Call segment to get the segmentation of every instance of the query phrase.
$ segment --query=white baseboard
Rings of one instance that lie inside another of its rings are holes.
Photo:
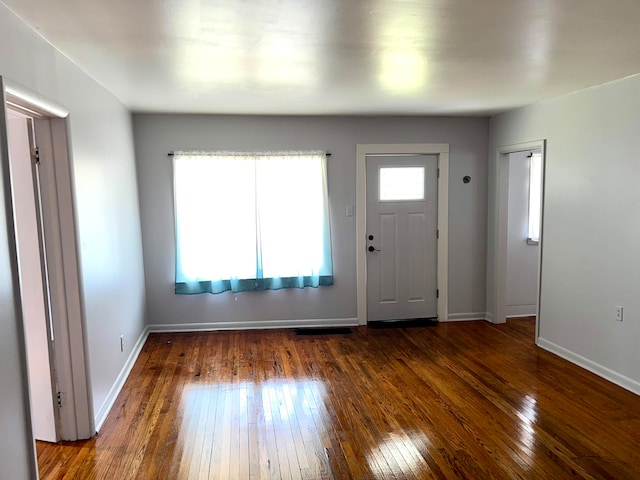
[[[271,329],[290,328],[311,328],[334,327],[345,327],[358,326],[358,318],[343,318],[341,319],[317,319],[275,320],[235,322],[188,323],[182,324],[150,324],[147,328],[150,333],[173,332],[171,333],[225,330]]]
[[[105,400],[95,416],[95,428],[96,432],[99,432],[116,400],[147,339],[149,332],[149,327],[147,326],[141,333],[132,350],[121,370],[117,378],[109,392]]]
[[[505,309],[506,317],[514,317],[535,316],[537,312],[537,304],[527,304],[523,305],[506,305]]]
[[[490,312],[486,312],[485,316],[485,320],[491,323],[496,323],[494,315]]]
[[[474,313],[449,313],[447,319],[443,322],[456,322],[478,320],[485,320],[487,313],[485,312],[476,312]]]
[[[640,396],[640,383],[619,373],[590,360],[582,356],[556,344],[542,338],[538,338],[537,343],[538,346],[567,360],[593,373]]]

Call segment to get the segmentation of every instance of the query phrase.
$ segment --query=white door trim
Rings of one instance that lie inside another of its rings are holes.
[[[86,339],[86,330],[82,292],[76,216],[72,179],[72,167],[68,147],[68,110],[52,101],[20,85],[0,77],[5,101],[41,117],[48,118],[51,126],[51,142],[44,153],[54,166],[43,182],[47,182],[51,195],[52,209],[43,209],[44,222],[56,227],[45,232],[48,254],[59,259],[54,272],[50,271],[51,293],[60,300],[59,312],[52,312],[56,342],[55,349],[55,364],[59,391],[63,392],[63,407],[60,411],[62,440],[73,440],[89,438],[95,433],[88,365],[85,349]]]
[[[366,242],[366,155],[422,154],[437,155],[439,172],[438,185],[438,225],[439,235],[437,253],[437,282],[439,293],[437,303],[438,321],[446,321],[448,314],[448,188],[449,166],[449,144],[357,144],[356,149],[356,241],[357,263],[357,316],[359,325],[367,325],[367,275]]]
[[[509,177],[508,170],[509,154],[529,150],[540,150],[542,154],[542,195],[541,218],[538,269],[538,285],[536,318],[535,339],[537,343],[539,333],[540,313],[541,302],[540,291],[542,267],[544,212],[544,183],[546,159],[546,139],[499,147],[496,152],[497,198],[497,246],[494,257],[495,275],[495,285],[487,285],[489,295],[495,295],[495,315],[490,315],[493,323],[506,323],[506,293],[507,271],[508,239],[508,199]]]

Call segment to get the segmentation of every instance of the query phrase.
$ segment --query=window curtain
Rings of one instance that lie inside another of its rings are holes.
[[[322,152],[268,152],[262,153],[208,152],[174,152],[174,186],[176,241],[176,294],[219,293],[229,290],[236,292],[255,290],[314,287],[333,284],[333,278],[326,164],[326,154]]]
[[[536,152],[531,154],[530,161],[529,194],[528,238],[528,240],[535,242],[539,242],[540,236],[541,211],[542,179],[542,158],[541,153]]]

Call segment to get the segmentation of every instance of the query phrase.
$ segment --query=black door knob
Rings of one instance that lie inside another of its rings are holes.
[[[369,252],[372,252],[376,250],[375,247],[371,246],[369,246],[368,249]]]

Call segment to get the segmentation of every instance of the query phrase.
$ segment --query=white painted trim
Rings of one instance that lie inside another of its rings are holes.
[[[318,328],[347,327],[358,326],[358,318],[339,318],[337,319],[313,319],[281,320],[248,321],[242,322],[221,322],[178,324],[150,324],[147,327],[149,333],[166,333],[197,332],[227,330],[251,330],[272,329],[295,328]]]
[[[88,353],[84,348],[88,344],[81,265],[80,260],[79,237],[73,180],[74,176],[71,152],[67,147],[70,143],[68,118],[50,118],[50,125],[53,144],[53,151],[59,215],[58,219],[63,261],[64,289],[67,312],[67,330],[69,339],[72,374],[72,393],[74,397],[77,434],[76,439],[86,439],[91,437],[95,431],[93,405],[90,375],[88,364]]]
[[[524,314],[510,315],[509,314],[507,318],[526,318],[534,316],[536,316],[535,312],[531,314]]]
[[[507,318],[534,316],[537,314],[537,304],[530,304],[526,305],[506,305],[505,310],[505,314]]]
[[[437,287],[439,290],[439,296],[437,304],[437,308],[438,318],[447,319],[448,317],[448,251],[449,240],[448,231],[449,194],[448,190],[449,180],[449,147],[447,143],[446,150],[442,149],[439,150],[438,161],[439,174],[438,183],[438,227],[439,233],[437,255]]]
[[[541,348],[559,356],[609,381],[640,396],[640,382],[634,380],[597,363],[543,338],[538,338],[537,345]]]
[[[60,104],[47,98],[20,84],[11,80],[4,78],[4,89],[6,96],[6,101],[12,102],[20,106],[25,107],[29,110],[46,117],[66,118],[69,114],[69,110]]]
[[[437,281],[439,292],[437,304],[438,319],[448,319],[448,230],[449,144],[357,144],[356,149],[356,241],[357,263],[357,309],[358,323],[365,326],[367,322],[367,275],[366,252],[366,159],[367,155],[382,154],[386,155],[401,154],[431,154],[438,155],[438,167],[440,171],[438,182],[438,222],[439,236],[437,254]]]
[[[2,79],[3,98],[34,113],[34,118],[44,119],[50,123],[45,128],[48,154],[53,161],[43,172],[43,185],[47,184],[51,195],[42,214],[50,229],[45,228],[45,242],[48,255],[58,257],[53,270],[48,272],[57,292],[51,292],[60,300],[58,320],[54,319],[54,330],[56,341],[54,348],[55,367],[59,392],[62,392],[65,409],[60,416],[63,441],[90,438],[95,430],[87,358],[85,350],[86,334],[80,265],[77,241],[77,230],[72,175],[71,153],[68,149],[69,137],[68,119],[69,111],[61,105],[15,82]],[[36,138],[40,141],[37,130]]]
[[[140,335],[119,374],[98,411],[95,418],[95,428],[97,434],[101,429],[125,383],[142,350],[150,332],[149,326],[147,326]]]
[[[540,238],[539,245],[537,309],[536,317],[535,338],[537,339],[539,335],[541,300],[540,296],[541,290],[544,217],[544,182],[546,163],[546,139],[499,147],[496,151],[495,163],[496,189],[494,193],[496,200],[497,236],[494,257],[494,285],[487,283],[487,299],[494,295],[495,303],[495,312],[487,312],[487,319],[493,323],[505,323],[507,316],[506,295],[508,240],[508,154],[529,150],[540,150],[542,154],[542,196]]]
[[[493,314],[489,312],[486,312],[485,315],[485,320],[488,322],[492,323],[496,323]]]
[[[450,313],[447,318],[444,322],[457,322],[479,320],[486,320],[486,312],[477,312],[473,313]]]

